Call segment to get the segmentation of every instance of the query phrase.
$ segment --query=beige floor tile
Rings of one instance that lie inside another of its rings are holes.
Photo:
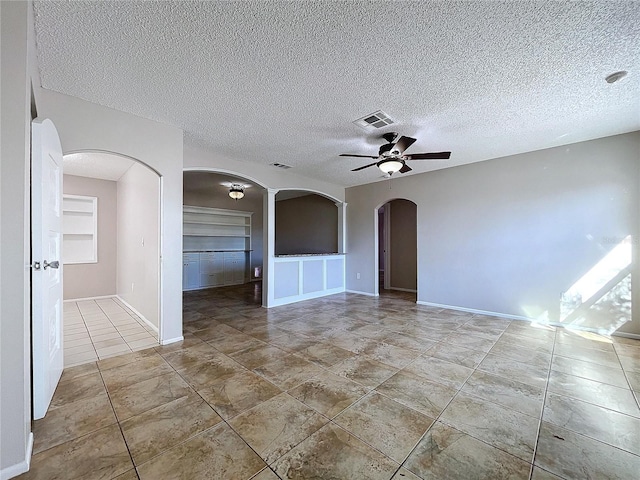
[[[252,372],[248,371],[242,371],[229,377],[202,388],[198,389],[198,394],[208,402],[216,411],[220,415],[227,420],[281,393],[281,390],[274,385]]]
[[[97,348],[96,353],[100,359],[107,358],[117,354],[127,353],[131,351],[131,350],[126,343],[119,343],[112,346]]]
[[[572,479],[597,478],[612,478],[629,479],[636,478],[640,468],[640,457],[620,449],[605,444],[546,422],[542,422],[535,461],[535,465],[564,478]]]
[[[454,479],[460,479],[525,480],[529,478],[530,464],[440,422],[437,422],[428,432],[408,458],[404,465],[409,471],[414,472],[421,478],[432,480],[449,478]]]
[[[489,444],[507,452],[527,462],[532,462],[539,419],[501,406],[464,393],[459,393],[447,407],[440,417],[440,421]]]
[[[125,341],[130,342],[134,341],[139,340],[151,339],[156,340],[156,338],[154,338],[147,332],[141,332],[143,333],[127,334],[122,335]]]
[[[369,358],[363,355],[350,357],[329,367],[329,370],[336,374],[344,377],[369,388],[375,388],[399,371],[398,369]]]
[[[165,452],[139,467],[138,472],[141,480],[156,480],[162,478],[206,479],[247,479],[259,472],[266,466],[260,457],[243,442],[241,438],[223,422],[217,426]]]
[[[549,393],[546,400],[543,420],[558,426],[628,451],[640,456],[640,419],[623,414],[572,398]]]
[[[461,391],[484,399],[523,413],[539,418],[542,413],[544,394],[544,388],[532,386],[524,383],[498,376],[493,375],[476,370],[462,387]]]
[[[444,384],[453,388],[459,389],[470,375],[474,372],[472,369],[434,357],[428,356],[428,353],[417,359],[404,369],[408,372],[422,376],[430,380]]]
[[[126,342],[131,349],[135,349],[147,347],[152,347],[158,345],[157,339],[150,336],[146,338],[140,339]]]
[[[385,480],[391,477],[397,469],[399,465],[339,427],[332,424],[327,424],[275,462],[272,467],[281,478],[329,478],[359,480]]]
[[[332,418],[346,408],[353,404],[367,393],[369,389],[338,375],[325,371],[310,379],[293,389],[289,390],[289,394],[327,417]]]
[[[253,371],[262,376],[283,390],[288,390],[302,383],[312,377],[322,372],[321,368],[294,354],[291,354],[259,367]]]
[[[640,410],[630,389],[617,387],[584,378],[552,371],[550,377],[548,389],[551,392],[572,397],[616,411],[637,417],[640,417]]]
[[[71,402],[49,410],[44,418],[34,422],[34,442],[33,453],[36,454],[40,452],[90,433],[117,422],[106,391],[97,395]]]
[[[333,421],[362,440],[399,463],[402,463],[432,423],[433,419],[392,400],[374,391],[369,394],[337,416]]]
[[[306,438],[330,421],[326,418],[284,392],[233,418],[229,423],[236,432],[270,465]]]
[[[111,390],[109,393],[112,404],[119,421],[125,420],[131,417],[165,404],[180,398],[190,396],[195,396],[195,393],[181,377],[176,372],[166,373],[166,374],[153,377],[134,384]]]
[[[156,354],[131,363],[101,371],[102,376],[105,384],[110,391],[140,382],[144,380],[168,373],[172,373],[174,371],[169,364],[166,363],[163,358]]]
[[[97,354],[94,352],[85,352],[80,354],[68,355],[64,354],[64,364],[65,368],[80,365],[98,360]]]
[[[100,372],[95,372],[83,375],[76,378],[71,381],[67,381],[59,383],[51,401],[49,409],[51,410],[81,400],[95,397],[106,392]]]
[[[67,478],[98,479],[113,478],[132,469],[133,465],[119,427],[115,425],[111,425],[65,443],[61,444],[37,454],[32,457],[30,471],[22,479],[58,479]]]
[[[221,419],[209,405],[196,395],[191,395],[179,398],[132,417],[121,423],[123,433],[134,462],[138,466],[151,459],[157,455],[173,447],[221,422]]]

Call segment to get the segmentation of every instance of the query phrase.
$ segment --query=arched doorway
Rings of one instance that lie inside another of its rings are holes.
[[[206,290],[224,286],[224,291],[208,292],[231,297],[250,297],[257,306],[262,305],[263,251],[263,207],[264,187],[252,179],[225,171],[198,168],[184,170],[183,175],[183,290],[184,294],[183,321],[191,318],[190,305],[192,298],[200,292],[205,295]]]
[[[65,366],[101,359],[157,345],[162,330],[161,289],[162,270],[161,257],[161,178],[156,171],[136,159],[111,152],[97,151],[83,151],[64,154],[63,167],[63,220],[64,225],[63,246],[63,279],[65,306]]]
[[[410,294],[417,294],[418,277],[417,260],[417,206],[414,202],[404,199],[393,199],[378,207],[375,213],[376,235],[376,262],[378,278],[375,288],[375,293],[379,294],[383,291],[389,291],[406,292]]]

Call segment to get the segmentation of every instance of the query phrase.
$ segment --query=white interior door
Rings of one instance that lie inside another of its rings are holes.
[[[32,236],[32,321],[33,391],[34,419],[43,418],[46,413],[63,370],[62,293],[62,267],[61,263],[62,231],[62,149],[56,128],[50,120],[37,118],[32,123],[32,214],[31,218]]]

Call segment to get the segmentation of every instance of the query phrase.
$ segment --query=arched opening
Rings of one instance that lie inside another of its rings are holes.
[[[376,270],[378,277],[375,287],[375,294],[399,292],[415,301],[417,297],[418,274],[417,261],[417,206],[414,202],[404,199],[393,199],[378,207],[375,212],[376,238]]]
[[[325,196],[306,190],[281,190],[276,194],[275,203],[275,255],[320,254],[331,254],[339,252],[339,243],[338,212],[336,201]]]
[[[183,171],[183,320],[186,331],[189,322],[202,316],[200,309],[194,306],[197,298],[212,305],[229,305],[239,300],[243,305],[256,307],[262,305],[263,249],[263,200],[265,189],[255,180],[229,172],[199,169],[190,169]]]
[[[161,251],[161,178],[156,171],[136,159],[111,152],[97,151],[83,151],[64,154],[63,166],[63,269],[65,352],[65,367],[106,358],[157,345],[162,326],[161,303],[161,280],[162,276]]]

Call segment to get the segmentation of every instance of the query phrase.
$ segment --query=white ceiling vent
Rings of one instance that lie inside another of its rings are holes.
[[[380,110],[353,121],[353,123],[360,127],[364,129],[377,128],[381,128],[394,123],[394,121],[385,113]]]
[[[273,163],[272,166],[273,166],[284,169],[288,169],[292,168],[291,166],[279,163]]]

